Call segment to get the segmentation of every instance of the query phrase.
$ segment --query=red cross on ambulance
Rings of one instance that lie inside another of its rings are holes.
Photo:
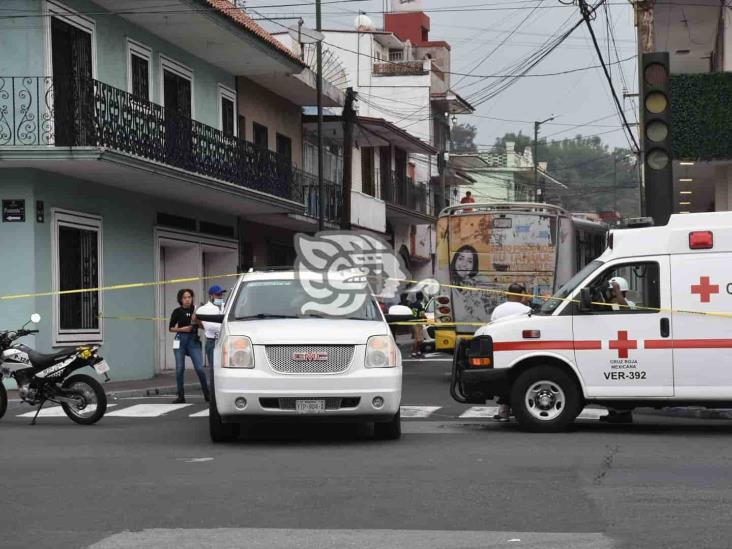
[[[699,295],[701,303],[709,303],[711,300],[711,295],[720,294],[720,288],[718,284],[712,284],[709,276],[701,276],[700,279],[699,284],[691,284],[691,293]]]
[[[628,337],[628,332],[625,330],[620,330],[617,335],[617,339],[609,341],[609,348],[618,351],[618,358],[628,359],[629,355],[629,350],[638,348],[637,340],[630,340]]]

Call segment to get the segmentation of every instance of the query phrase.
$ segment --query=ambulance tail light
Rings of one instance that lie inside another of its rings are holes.
[[[607,239],[607,243],[609,248],[611,249],[613,248],[614,240],[614,233],[612,232],[610,232]]]
[[[482,368],[493,368],[493,341],[491,336],[477,336],[471,340],[469,350],[467,354],[467,361],[468,365],[471,369]]]
[[[446,306],[441,306],[438,309],[439,314],[448,315],[452,312],[451,311],[450,307]]]
[[[713,248],[713,233],[710,231],[695,231],[689,233],[689,245],[690,249],[709,249]]]
[[[449,297],[445,296],[441,296],[437,298],[437,302],[441,305],[449,305],[450,301]]]

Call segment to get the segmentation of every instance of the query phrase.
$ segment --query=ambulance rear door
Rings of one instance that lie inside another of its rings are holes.
[[[673,322],[676,327],[673,344],[676,396],[680,398],[699,399],[732,399],[732,253],[701,252],[673,255],[671,259],[673,291]]]

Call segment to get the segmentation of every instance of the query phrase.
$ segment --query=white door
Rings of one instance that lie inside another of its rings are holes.
[[[212,285],[218,285],[227,290],[226,298],[229,296],[229,291],[235,284],[238,277],[230,275],[236,275],[238,260],[238,250],[230,248],[208,244],[203,244],[203,267],[205,279],[204,286],[206,292]],[[208,295],[204,297],[208,300]]]
[[[675,396],[682,398],[703,398],[732,399],[732,319],[728,316],[732,311],[732,276],[729,269],[732,264],[732,253],[698,252],[672,256],[671,261],[673,272],[673,317],[677,328],[673,348],[676,391]],[[724,313],[716,315],[690,314],[697,313]]]
[[[592,311],[582,312],[577,304],[572,305],[576,361],[589,397],[665,397],[674,396],[673,355],[670,343],[673,339],[673,328],[671,314],[667,312],[671,307],[670,288],[670,262],[668,256],[654,256],[635,261],[615,261],[598,273],[588,285],[592,290]],[[620,276],[630,285],[626,297],[631,307],[626,307],[610,304],[609,279]]]
[[[202,254],[200,244],[181,241],[161,240],[160,250],[161,280],[171,280],[190,277],[200,278],[202,274]],[[196,280],[162,285],[162,316],[169,318],[173,310],[179,306],[177,302],[177,294],[179,290],[186,288],[192,289],[195,294],[194,304],[198,305],[200,301],[204,299],[201,280]],[[162,369],[169,370],[176,368],[173,352],[173,345],[174,335],[168,331],[168,321],[166,320],[161,327],[160,333],[161,363]]]

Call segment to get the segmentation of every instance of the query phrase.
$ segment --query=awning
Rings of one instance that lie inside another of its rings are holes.
[[[144,29],[156,36],[232,74],[250,77],[258,75],[277,73],[289,74],[301,72],[306,66],[297,56],[274,38],[242,10],[237,8],[227,0],[144,0],[94,0],[95,4]]]
[[[383,119],[366,117],[357,117],[353,130],[354,144],[367,147],[371,146],[375,147],[393,145],[407,152],[431,155],[437,154],[437,149],[390,122]],[[343,140],[343,116],[329,115],[323,118],[323,131],[325,136],[331,139]],[[317,131],[317,116],[305,115],[302,120],[305,131],[313,133]]]
[[[453,90],[448,90],[447,92],[437,93],[433,93],[430,97],[433,104],[439,111],[451,114],[467,114],[472,113],[476,110],[468,101],[464,99]]]

